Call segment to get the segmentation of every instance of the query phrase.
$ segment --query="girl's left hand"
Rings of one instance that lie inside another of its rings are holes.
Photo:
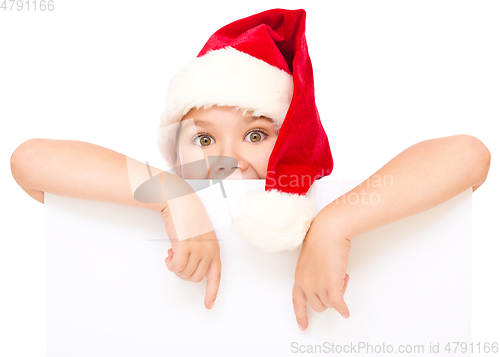
[[[308,325],[306,302],[317,312],[322,312],[328,308],[333,308],[345,318],[350,316],[349,310],[344,300],[344,294],[350,277],[346,272],[349,251],[351,243],[349,239],[344,238],[335,232],[335,224],[328,212],[328,205],[316,215],[304,240],[298,260],[295,275],[295,282],[292,293],[293,305],[297,321],[301,330],[305,330]]]

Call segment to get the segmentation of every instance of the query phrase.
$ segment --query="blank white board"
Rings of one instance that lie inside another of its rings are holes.
[[[227,356],[284,356],[302,354],[330,353],[341,348],[355,355],[366,356],[392,347],[392,356],[401,345],[414,351],[421,345],[426,355],[434,345],[434,355],[454,356],[444,349],[452,341],[471,343],[471,223],[472,198],[471,189],[434,208],[352,239],[348,268],[350,279],[345,298],[352,316],[345,320],[332,308],[318,314],[308,306],[309,326],[306,331],[299,331],[294,315],[291,296],[296,263],[300,249],[275,253],[262,252],[231,232],[228,209],[243,191],[258,188],[264,189],[265,180],[224,181],[225,199],[218,184],[198,192],[204,203],[215,226],[221,249],[222,275],[218,297],[212,310],[204,308],[206,280],[196,283],[183,281],[167,269],[164,260],[171,245],[166,234],[160,213],[145,209],[45,194],[46,250],[47,357],[76,356]],[[334,180],[327,177],[314,183],[309,193],[315,200],[317,211],[358,184],[363,180]]]

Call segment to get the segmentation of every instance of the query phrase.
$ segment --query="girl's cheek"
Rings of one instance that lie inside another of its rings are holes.
[[[181,147],[181,164],[183,165],[197,161],[206,159],[202,148],[199,146],[192,144],[186,144]]]
[[[252,167],[254,168],[260,179],[265,179],[267,172],[267,167],[269,159],[272,150],[272,146],[270,149],[262,146],[262,150],[257,150],[253,152],[250,158]]]
[[[208,179],[208,170],[206,166],[206,162],[204,153],[202,148],[195,145],[191,145],[191,147],[185,146],[181,149],[180,162],[181,167],[182,165],[183,179]]]
[[[265,179],[267,175],[268,165],[269,159],[273,150],[277,137],[274,137],[273,140],[269,140],[268,144],[265,148],[265,152],[260,155],[260,160],[263,161],[259,164],[261,165],[259,169],[259,176],[263,179]]]

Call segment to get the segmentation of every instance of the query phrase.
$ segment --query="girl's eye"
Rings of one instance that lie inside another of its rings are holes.
[[[263,141],[266,137],[267,139],[267,134],[260,130],[253,130],[246,135],[245,140],[250,142],[257,143]],[[206,147],[211,145],[215,141],[210,135],[206,134],[200,134],[194,138],[193,141],[194,144],[199,146]]]
[[[193,142],[197,145],[200,146],[209,146],[212,142],[213,140],[210,135],[202,134],[194,138]],[[199,140],[199,144],[197,143]]]
[[[267,136],[265,133],[259,130],[253,130],[255,131],[251,131],[245,138],[245,140],[248,136],[250,142],[259,142],[265,139]],[[247,139],[246,141],[248,141]]]

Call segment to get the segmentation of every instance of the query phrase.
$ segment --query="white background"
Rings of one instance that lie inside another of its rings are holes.
[[[4,192],[0,246],[0,329],[0,356],[43,356],[45,351],[44,238],[44,207],[17,186],[10,173],[9,158],[16,147],[31,137],[80,140],[101,145],[162,169],[162,162],[156,146],[156,131],[164,103],[168,81],[180,67],[195,57],[213,32],[230,22],[272,8],[305,9],[307,13],[306,34],[314,71],[317,106],[329,138],[335,165],[332,178],[366,178],[407,147],[426,139],[458,134],[473,134],[488,147],[492,155],[490,174],[485,184],[473,194],[473,283],[472,302],[473,342],[500,342],[498,273],[500,269],[498,215],[498,169],[494,163],[499,152],[500,82],[500,3],[493,1],[352,1],[323,2],[287,1],[211,2],[121,1],[55,1],[55,11],[0,11],[0,116],[2,125],[1,160],[1,179]]]

